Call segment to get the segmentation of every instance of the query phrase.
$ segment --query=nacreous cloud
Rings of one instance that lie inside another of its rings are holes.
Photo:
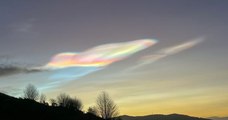
[[[64,72],[58,72],[58,75],[57,74],[51,77],[54,78],[58,78],[57,76],[61,76],[61,78],[76,78],[84,76],[88,74],[96,71],[115,62],[117,62],[125,59],[135,53],[151,46],[157,43],[157,40],[151,39],[140,39],[142,40],[137,40],[133,41],[118,43],[106,44],[94,47],[83,52],[79,53],[71,53],[73,52],[61,53],[56,55],[52,58],[50,62],[45,65],[42,69],[56,70],[60,70]],[[72,73],[71,71],[78,71]],[[66,71],[63,70],[65,69]]]
[[[141,39],[143,40],[138,40],[134,41],[119,43],[108,44],[102,45],[92,48],[80,53],[69,53],[71,52],[66,53],[62,53],[55,55],[52,59],[45,67],[48,68],[57,68],[76,67],[88,67],[86,66],[93,67],[91,66],[96,67],[106,66],[110,64],[124,59],[135,53],[153,45],[158,42],[156,40],[148,39]]]

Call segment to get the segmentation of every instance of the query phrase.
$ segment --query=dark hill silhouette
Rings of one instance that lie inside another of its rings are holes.
[[[139,116],[126,116],[128,115],[121,116],[121,119],[124,120],[211,120],[209,119],[202,118],[187,116],[188,115],[173,114],[167,115],[155,114],[155,115]]]
[[[209,117],[209,119],[216,120],[228,120],[228,117]]]
[[[46,120],[104,120],[100,118],[91,114],[86,114],[81,111],[77,110],[73,110],[62,107],[58,107],[48,106],[37,102],[33,100],[25,99],[20,99],[16,98],[0,93],[0,120]]]

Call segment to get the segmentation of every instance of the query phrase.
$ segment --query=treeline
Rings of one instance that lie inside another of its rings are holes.
[[[83,106],[82,102],[79,98],[75,97],[71,97],[71,96],[65,93],[61,93],[55,98],[57,99],[51,98],[48,103],[46,95],[42,93],[39,93],[39,91],[34,85],[30,84],[28,85],[27,85],[23,92],[22,100],[23,99],[27,99],[36,101],[47,106],[58,107],[63,107],[71,110],[78,111],[83,111]],[[99,117],[103,118],[105,120],[119,120],[120,118],[118,117],[119,113],[118,107],[108,94],[107,92],[103,92],[101,93],[100,93],[96,100],[96,105],[94,106],[89,107],[86,112],[87,113],[92,114]]]

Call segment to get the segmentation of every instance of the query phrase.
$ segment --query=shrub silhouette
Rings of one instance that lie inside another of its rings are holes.
[[[87,113],[93,114],[94,115],[99,116],[98,113],[97,109],[94,105],[93,107],[89,107],[87,111]]]
[[[70,96],[65,93],[61,93],[58,97],[57,95],[57,101],[59,105],[60,106],[75,110],[81,110],[83,107],[81,100],[79,100],[79,99],[75,97],[76,98],[71,98]]]

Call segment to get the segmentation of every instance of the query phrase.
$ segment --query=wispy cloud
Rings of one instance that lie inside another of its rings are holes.
[[[6,56],[1,56],[0,59],[0,77],[3,76],[7,76],[21,73],[25,73],[38,72],[43,70],[40,69],[34,69],[31,67],[23,65],[18,64],[14,62],[11,62],[10,58],[9,57],[5,55]]]
[[[25,21],[12,24],[11,26],[14,32],[27,33],[31,33],[35,31],[33,31],[34,23],[35,19],[31,18],[26,20]]]
[[[23,32],[30,32],[32,28],[33,24],[31,23],[24,23],[22,24],[15,29],[16,31]]]
[[[14,96],[18,96],[18,98],[20,94],[21,96],[22,89],[18,88],[14,88],[11,86],[5,86],[0,88],[0,92],[3,93],[8,94]]]
[[[0,77],[2,76],[6,76],[13,75],[21,73],[26,73],[39,72],[44,70],[34,69],[31,67],[26,67],[14,64],[12,64],[0,63]]]
[[[144,66],[155,62],[161,59],[178,53],[191,48],[200,43],[204,41],[205,38],[201,37],[199,38],[197,38],[181,44],[177,45],[167,48],[163,49],[159,51],[154,54],[148,55],[141,57],[141,58],[135,66],[131,67],[130,68],[126,70],[126,72],[134,70],[140,68]]]
[[[0,76],[5,76],[15,74],[20,73],[25,70],[23,69],[25,68],[21,68],[16,66],[7,65],[3,65],[5,66],[0,66]]]

